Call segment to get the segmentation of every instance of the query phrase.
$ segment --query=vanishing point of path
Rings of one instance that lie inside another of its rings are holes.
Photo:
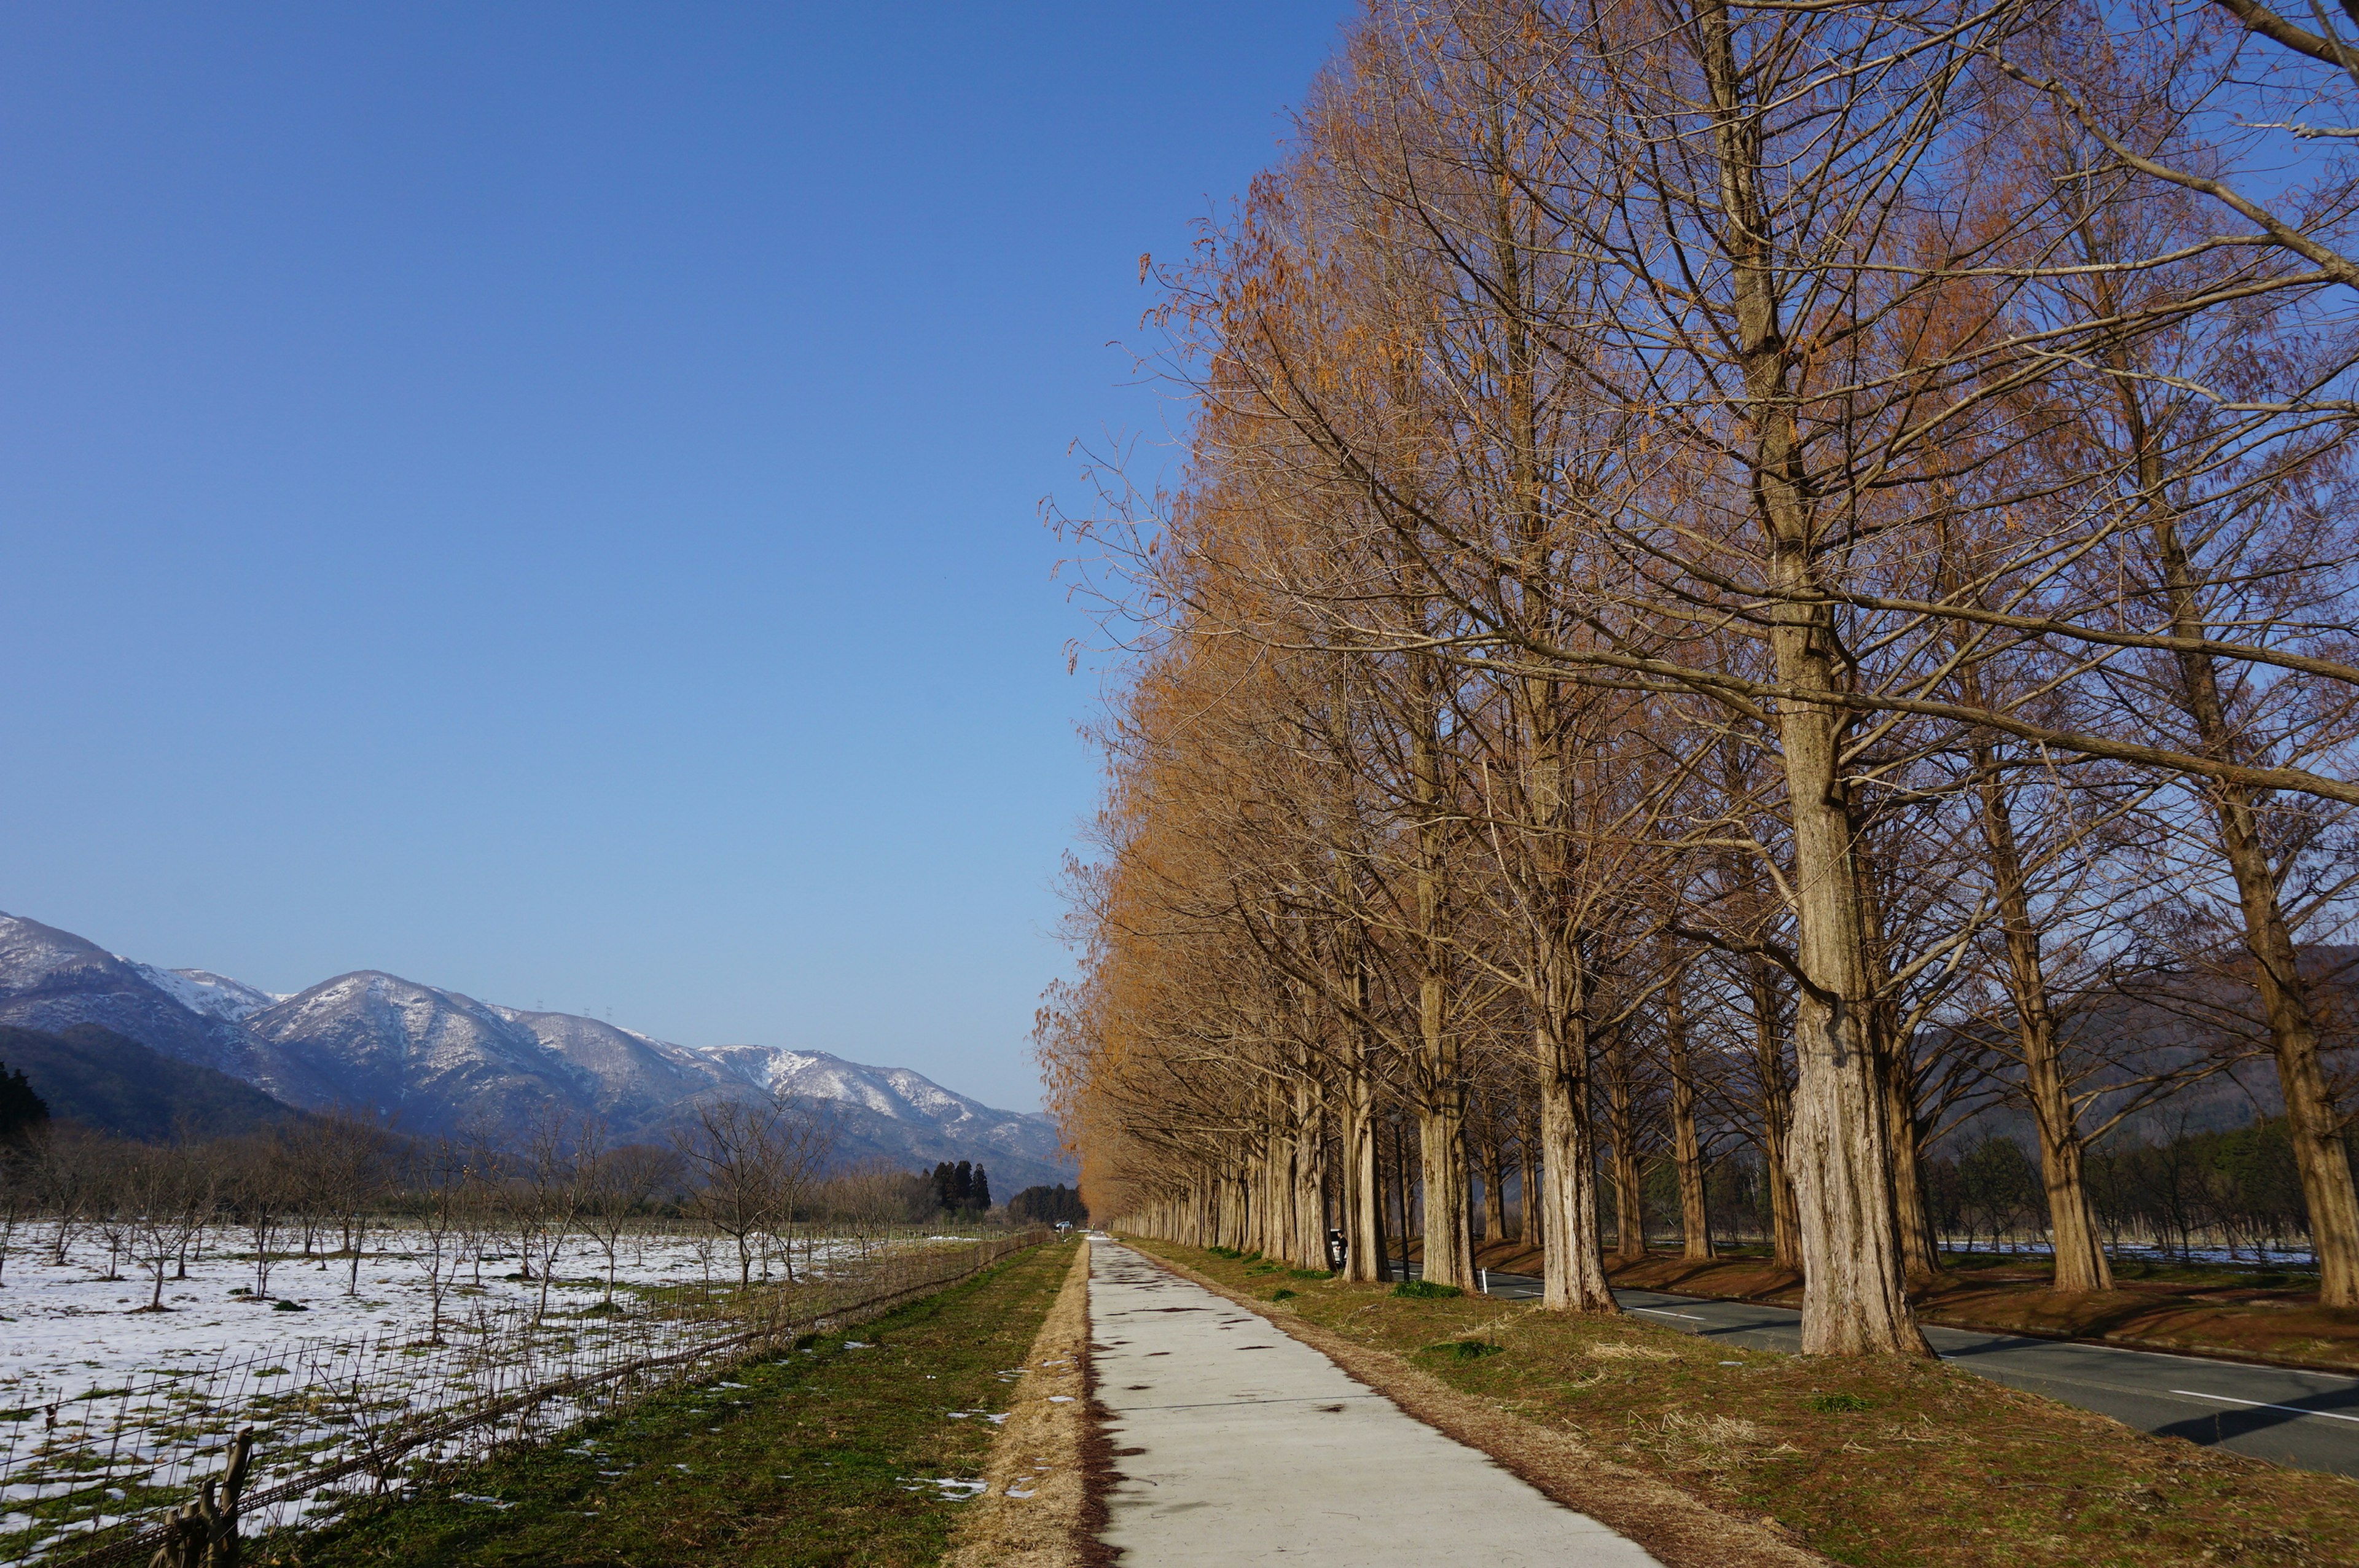
[[[1094,1368],[1121,1477],[1109,1491],[1105,1543],[1120,1550],[1125,1568],[1176,1568],[1270,1561],[1353,1568],[1366,1564],[1480,1565],[1497,1568],[1658,1568],[1651,1554],[1588,1517],[1561,1507],[1480,1453],[1417,1421],[1260,1315],[1181,1279],[1119,1243],[1093,1239],[1090,1306]]]

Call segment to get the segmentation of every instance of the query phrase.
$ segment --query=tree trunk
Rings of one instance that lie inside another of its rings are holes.
[[[1471,1221],[1462,1109],[1445,1093],[1440,1103],[1419,1106],[1418,1116],[1423,1200],[1421,1279],[1470,1290],[1475,1285],[1472,1256]]]
[[[1484,1187],[1483,1217],[1483,1240],[1487,1243],[1502,1242],[1507,1238],[1505,1195],[1505,1164],[1499,1141],[1495,1137],[1482,1144],[1482,1177]]]
[[[1896,1220],[1905,1273],[1909,1281],[1929,1284],[1941,1272],[1939,1249],[1924,1197],[1917,1108],[1918,1088],[1913,1053],[1903,1033],[1896,1000],[1884,986],[1889,971],[1882,907],[1865,827],[1856,812],[1853,818],[1853,866],[1858,881],[1856,894],[1862,926],[1863,956],[1877,992],[1868,1012],[1880,1074],[1890,1144]]]
[[[1297,1080],[1295,1098],[1294,1176],[1292,1228],[1295,1239],[1294,1267],[1309,1270],[1324,1270],[1327,1266],[1326,1224],[1327,1151],[1325,1097],[1319,1083],[1308,1077]]]
[[[1395,1189],[1397,1223],[1394,1232],[1401,1238],[1404,1268],[1410,1261],[1408,1239],[1415,1228],[1407,1154],[1405,1130],[1402,1121],[1397,1118],[1391,1123],[1392,1164]]]
[[[1646,1254],[1643,1180],[1637,1148],[1636,1108],[1623,1031],[1617,1026],[1609,1036],[1611,1043],[1605,1051],[1608,1132],[1612,1146],[1610,1168],[1616,1206],[1616,1257],[1625,1262],[1643,1260]]]
[[[1766,958],[1751,961],[1749,979],[1755,1011],[1756,1067],[1761,1093],[1762,1145],[1770,1215],[1773,1258],[1779,1266],[1799,1271],[1801,1265],[1799,1214],[1786,1156],[1787,1135],[1790,1123],[1790,1089],[1778,1026],[1784,1009],[1776,972]]]
[[[1527,1124],[1519,1128],[1516,1138],[1518,1172],[1518,1183],[1514,1238],[1527,1247],[1538,1244],[1540,1238],[1534,1204],[1538,1192],[1538,1185],[1534,1152],[1534,1140]],[[1520,1114],[1528,1119],[1531,1110],[1527,1106]]]
[[[1605,1275],[1599,1242],[1596,1151],[1589,1109],[1588,1057],[1585,988],[1566,971],[1578,957],[1560,953],[1541,986],[1544,1003],[1534,1029],[1539,1096],[1539,1234],[1545,1245],[1543,1305],[1553,1310],[1601,1314],[1619,1313]]]
[[[1708,1260],[1714,1256],[1708,1218],[1704,1166],[1695,1115],[1695,1086],[1689,1053],[1683,995],[1676,979],[1665,993],[1665,1018],[1671,1081],[1670,1109],[1673,1151],[1680,1206],[1683,1257],[1693,1260]]]
[[[1840,754],[1843,726],[1835,708],[1805,699],[1779,699],[1776,716],[1793,827],[1793,892],[1803,984],[1799,988],[1795,1035],[1798,1071],[1789,1154],[1799,1209],[1805,1285],[1801,1347],[1806,1354],[1931,1356],[1907,1298],[1892,1191],[1892,1155],[1867,1011],[1872,998],[1863,953]],[[1838,646],[1829,606],[1815,597],[1814,524],[1794,418],[1788,346],[1780,319],[1777,263],[1758,198],[1759,119],[1736,57],[1726,0],[1701,0],[1695,14],[1706,86],[1713,103],[1723,228],[1745,394],[1741,409],[1754,449],[1746,456],[1779,599],[1771,607],[1770,647],[1778,681],[1801,693],[1837,691]]]
[[[1391,1278],[1386,1244],[1385,1192],[1371,1079],[1363,1064],[1354,1062],[1345,1079],[1343,1134],[1343,1226],[1346,1235],[1345,1279],[1360,1282],[1383,1281]]]
[[[2254,960],[2256,984],[2270,1035],[2292,1145],[2321,1271],[2321,1303],[2332,1307],[2359,1306],[2359,1194],[2321,1062],[2319,1034],[2252,793],[2241,784],[2213,784],[2208,790],[2225,860],[2236,884],[2247,949]],[[2141,439],[2141,464],[2154,472],[2149,490],[2156,534],[2173,607],[2173,634],[2194,639],[2207,634],[2194,592],[2192,574],[2168,509],[2160,501],[2159,460],[2151,456],[2151,443]],[[2188,708],[2205,751],[2229,758],[2238,750],[2212,657],[2198,652],[2178,654]]]
[[[1980,824],[1992,860],[1994,886],[2002,922],[2009,989],[2017,1016],[2018,1046],[2025,1071],[2025,1090],[2039,1141],[2042,1176],[2050,1220],[2055,1290],[2068,1294],[2110,1291],[2114,1284],[2083,1174],[2085,1148],[2067,1081],[2045,979],[2039,932],[2034,923],[2006,788],[1991,745],[1978,743],[1973,749]]]
[[[1419,811],[1416,891],[1420,967],[1419,1001],[1419,1044],[1418,1114],[1423,1195],[1422,1280],[1470,1290],[1476,1284],[1472,1255],[1468,1174],[1463,1128],[1465,1087],[1461,1072],[1459,1041],[1447,1015],[1448,955],[1442,934],[1441,885],[1445,856],[1442,836],[1440,745],[1430,726],[1433,707],[1429,691],[1413,744],[1416,800]]]

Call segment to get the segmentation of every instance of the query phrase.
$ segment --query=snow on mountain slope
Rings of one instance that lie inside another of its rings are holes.
[[[721,1065],[735,1079],[755,1087],[837,1107],[840,1136],[847,1145],[857,1142],[864,1154],[926,1162],[961,1159],[982,1160],[999,1178],[995,1188],[1010,1194],[1027,1184],[1071,1181],[1074,1173],[1053,1123],[1045,1116],[996,1109],[945,1088],[910,1069],[867,1066],[823,1053],[754,1045],[688,1048]]]
[[[293,1104],[293,1094],[310,1087],[301,1065],[281,1057],[224,1016],[195,1009],[149,978],[158,972],[118,957],[80,936],[21,916],[0,914],[0,1022],[54,1033],[79,1024],[96,1024],[172,1058],[229,1074]]]
[[[578,1015],[503,1007],[374,969],[345,974],[283,998],[204,970],[165,969],[117,957],[79,936],[17,916],[0,915],[0,1022],[49,1031],[95,1022],[169,1056],[223,1071],[299,1108],[364,1109],[414,1135],[482,1133],[513,1141],[550,1113],[600,1118],[613,1140],[661,1140],[706,1099],[757,1092],[779,1094],[826,1107],[842,1163],[879,1157],[905,1165],[965,1159],[984,1162],[1002,1192],[1072,1176],[1047,1118],[991,1108],[908,1069],[863,1065],[823,1053],[750,1045],[690,1048]]]
[[[201,969],[165,970],[133,961],[131,967],[142,979],[190,1011],[205,1016],[238,1022],[286,999]]]
[[[530,1125],[552,1101],[567,1111],[594,1108],[597,1097],[595,1077],[544,1048],[533,1033],[471,998],[377,971],[357,971],[316,985],[245,1020],[248,1032],[310,1062],[337,1103],[365,1108],[407,1131],[424,1134],[474,1132],[510,1136]]]

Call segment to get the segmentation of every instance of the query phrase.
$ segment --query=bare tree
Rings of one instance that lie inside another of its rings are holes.
[[[730,1239],[739,1260],[741,1290],[751,1285],[754,1262],[763,1238],[776,1234],[790,1218],[796,1203],[823,1165],[829,1144],[825,1130],[808,1108],[782,1097],[712,1099],[695,1108],[691,1120],[675,1134],[674,1147],[694,1184],[687,1203],[692,1216]]]
[[[122,1178],[125,1209],[130,1219],[131,1253],[152,1280],[151,1300],[141,1312],[165,1312],[162,1292],[166,1280],[211,1210],[216,1196],[216,1172],[205,1151],[181,1142],[128,1150]]]
[[[656,1196],[677,1180],[681,1162],[672,1152],[647,1144],[627,1144],[600,1152],[585,1165],[586,1184],[582,1209],[584,1227],[600,1249],[605,1261],[606,1289],[602,1303],[612,1307],[618,1273],[618,1255],[623,1237],[633,1223],[642,1217]]]

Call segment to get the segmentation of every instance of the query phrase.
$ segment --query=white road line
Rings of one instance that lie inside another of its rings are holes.
[[[1672,1312],[1666,1309],[1654,1309],[1634,1306],[1633,1311],[1670,1316],[1692,1321],[1702,1322],[1707,1320],[1700,1316]]]
[[[2359,1422],[2359,1417],[2302,1407],[2247,1400],[2174,1389],[2172,1393],[2201,1400],[2209,1400],[2257,1408],[2274,1409],[2304,1415]]]

